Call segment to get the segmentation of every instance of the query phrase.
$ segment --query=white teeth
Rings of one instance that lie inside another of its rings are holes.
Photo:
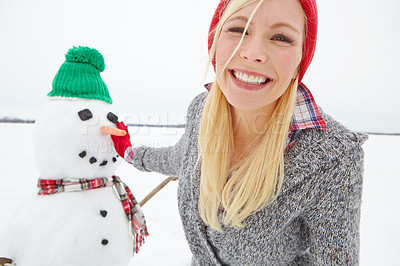
[[[244,73],[233,71],[232,70],[233,75],[239,80],[246,83],[253,84],[264,84],[267,80],[266,78],[260,77],[255,76],[251,75],[250,76]]]

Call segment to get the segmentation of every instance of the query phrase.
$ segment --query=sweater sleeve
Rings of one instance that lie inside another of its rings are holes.
[[[312,259],[316,265],[359,265],[359,249],[360,237],[359,233],[363,170],[363,160],[364,154],[362,148],[358,147],[350,152],[348,156],[344,155],[333,165],[331,166],[331,170],[327,169],[326,182],[322,182],[320,191],[314,199],[314,204],[307,210],[305,218],[309,226],[312,237],[312,243],[309,250]]]
[[[138,170],[150,172],[157,172],[166,175],[177,177],[182,166],[184,153],[190,142],[193,138],[192,134],[194,125],[197,123],[198,118],[201,114],[202,101],[205,99],[206,93],[202,93],[193,99],[187,111],[185,131],[179,141],[173,146],[160,148],[156,148],[144,146],[133,148],[134,152],[125,152],[125,160],[133,164]],[[126,156],[130,153],[130,158]]]

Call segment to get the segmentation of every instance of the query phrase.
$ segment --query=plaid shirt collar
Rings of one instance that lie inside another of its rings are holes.
[[[301,82],[298,87],[297,94],[296,103],[293,116],[291,127],[291,131],[307,129],[313,128],[327,131],[327,127],[326,123],[322,117],[317,105],[315,101],[313,96],[306,86]]]
[[[304,84],[300,83],[298,87],[297,94],[296,103],[295,107],[291,126],[290,131],[293,132],[299,130],[314,128],[316,129],[327,130],[326,122],[323,119],[312,94]],[[212,83],[205,84],[205,88],[209,91],[211,88]]]

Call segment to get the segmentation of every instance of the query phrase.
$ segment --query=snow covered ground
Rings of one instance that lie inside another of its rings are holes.
[[[400,194],[400,180],[396,171],[396,167],[400,160],[400,136],[371,136],[364,146],[366,155],[365,162],[365,173],[361,228],[361,265],[399,265],[397,253],[400,249],[400,216],[399,212]],[[143,208],[147,221],[150,235],[140,252],[132,261],[131,265],[190,265],[190,251],[186,244],[177,209],[176,197],[177,181],[169,184],[148,202]],[[32,151],[32,140],[31,136],[33,125],[29,124],[0,124],[0,168],[1,172],[0,181],[0,235],[5,222],[13,211],[28,193],[35,191],[36,183],[38,177]],[[153,173],[146,173],[140,172],[128,164],[122,163],[116,173],[128,184],[139,201],[145,197],[149,192],[165,179],[165,176]],[[130,128],[134,145],[147,145],[156,147],[173,145],[183,133],[183,129],[169,128],[142,128]]]

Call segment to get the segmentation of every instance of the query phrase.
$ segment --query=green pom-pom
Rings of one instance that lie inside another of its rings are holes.
[[[69,50],[65,56],[66,57],[66,61],[71,62],[76,62],[87,63],[92,65],[97,68],[100,72],[104,71],[105,67],[104,59],[102,55],[96,49],[92,48],[79,46],[80,47],[74,47],[70,49]]]

